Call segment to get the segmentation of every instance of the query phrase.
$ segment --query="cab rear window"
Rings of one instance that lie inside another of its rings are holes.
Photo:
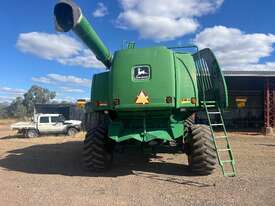
[[[49,117],[40,117],[40,123],[49,123]]]

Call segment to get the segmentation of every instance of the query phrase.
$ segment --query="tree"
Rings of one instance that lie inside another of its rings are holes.
[[[3,103],[0,103],[0,118],[7,118],[9,116],[8,113],[8,105]]]
[[[43,104],[51,102],[49,101],[55,98],[56,94],[56,93],[49,90],[41,87],[34,85],[24,94],[24,99],[23,104],[26,108],[27,114],[29,116],[33,115],[34,109],[35,104]]]
[[[27,113],[27,109],[26,108],[23,104],[23,100],[24,101],[22,97],[18,97],[14,100],[13,100],[9,107],[7,109],[7,113],[9,117],[13,117],[20,118],[25,117]]]

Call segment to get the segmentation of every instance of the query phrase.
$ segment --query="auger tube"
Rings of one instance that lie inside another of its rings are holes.
[[[93,28],[89,23],[82,13],[80,7],[76,5],[73,1],[69,0],[62,0],[56,4],[54,9],[55,23],[56,30],[60,32],[67,32],[73,30],[76,35],[90,48],[97,58],[100,61],[108,68],[110,68],[112,63],[112,56],[108,48],[104,44]]]

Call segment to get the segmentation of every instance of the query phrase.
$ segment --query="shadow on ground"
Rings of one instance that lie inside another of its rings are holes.
[[[18,134],[14,135],[10,135],[2,137],[0,137],[0,141],[3,140],[15,139],[19,139],[26,138],[22,135]]]
[[[182,164],[171,163],[163,161],[154,162],[150,162],[150,157],[138,152],[134,154],[126,152],[122,154],[115,154],[115,159],[113,167],[110,171],[103,173],[91,173],[85,170],[81,164],[82,142],[73,141],[75,142],[69,142],[58,144],[51,144],[35,145],[25,148],[8,151],[6,156],[0,159],[0,167],[13,171],[16,171],[34,174],[56,174],[68,176],[89,176],[114,177],[128,175],[132,174],[138,176],[162,181],[166,181],[179,184],[186,184],[198,187],[204,187],[213,186],[207,184],[186,180],[185,180],[180,176],[191,176],[186,165]],[[163,175],[169,175],[169,177]]]
[[[256,144],[256,145],[270,147],[275,147],[275,144]]]

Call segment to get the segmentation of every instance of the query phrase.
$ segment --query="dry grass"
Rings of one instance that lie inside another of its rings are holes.
[[[22,120],[18,119],[12,118],[6,118],[4,119],[0,119],[0,125],[4,125],[11,124]]]

